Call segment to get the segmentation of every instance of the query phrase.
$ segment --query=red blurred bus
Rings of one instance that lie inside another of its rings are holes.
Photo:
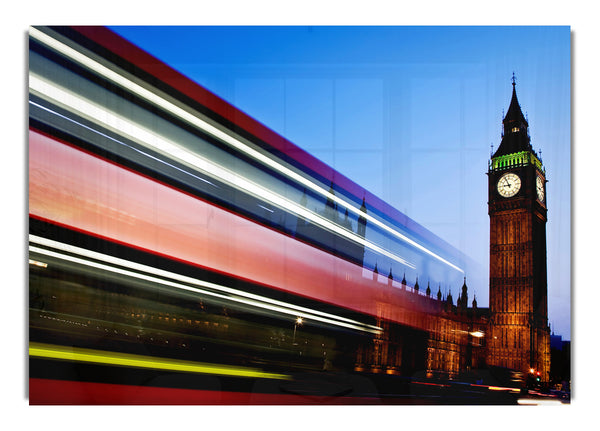
[[[405,395],[409,382],[401,377],[426,367],[427,333],[433,330],[431,316],[441,311],[439,302],[398,276],[417,274],[436,280],[462,280],[464,256],[425,229],[294,145],[104,27],[32,27],[30,32],[29,153],[29,275],[30,403],[35,404],[235,404],[380,403],[387,388]],[[397,340],[394,363],[374,379],[359,373],[361,363],[373,362],[370,351],[382,338]]]

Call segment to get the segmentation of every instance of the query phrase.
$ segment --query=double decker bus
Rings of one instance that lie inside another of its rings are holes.
[[[389,205],[253,119],[104,27],[32,27],[30,31],[29,74],[29,394],[31,404],[87,403],[235,404],[362,403],[381,402],[381,388],[393,379],[424,367],[429,317],[440,307],[411,281],[415,277],[448,283],[462,281],[464,257],[456,250]],[[391,373],[385,372],[375,381],[363,374],[357,364],[367,362],[365,347],[390,334],[404,342]]]

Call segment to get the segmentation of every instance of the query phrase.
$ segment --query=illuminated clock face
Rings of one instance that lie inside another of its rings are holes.
[[[536,188],[537,196],[539,201],[543,202],[544,198],[544,181],[541,176],[537,176],[536,179]]]
[[[504,197],[511,197],[517,194],[520,189],[521,185],[521,181],[517,174],[511,173],[507,173],[502,176],[499,180],[497,184],[497,189],[499,194]]]

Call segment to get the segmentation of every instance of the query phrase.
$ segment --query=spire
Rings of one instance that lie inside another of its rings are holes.
[[[341,221],[342,226],[351,231],[352,231],[352,224],[349,217],[349,213],[348,209],[346,209],[343,221]]]
[[[333,180],[331,182],[329,192],[330,196],[327,197],[324,216],[332,221],[337,222],[338,217],[337,212],[337,206],[331,196],[335,195],[334,186]]]
[[[468,305],[468,291],[466,283],[466,276],[465,276],[461,291],[460,290],[459,295],[457,301],[457,307],[459,307],[461,311],[465,311],[467,309]]]
[[[417,292],[417,294],[419,290],[418,277],[417,275],[416,282],[414,288],[415,292]]]
[[[358,219],[357,233],[360,237],[364,239],[366,235],[366,228],[367,220],[365,216],[367,212],[365,200],[365,197],[363,197],[362,204],[361,208],[360,206],[360,211],[365,214],[361,214]]]
[[[442,297],[441,289],[441,285],[438,285],[437,299],[441,301]]]
[[[428,283],[426,291],[426,295],[429,297],[431,295],[431,291],[429,281],[428,282]]]
[[[361,211],[366,213],[367,212],[366,207],[365,197],[363,196],[362,204],[360,209]]]
[[[512,126],[519,126],[523,124],[527,125],[527,122],[523,114],[517,97],[516,90],[516,79],[513,71],[512,86],[513,86],[512,93],[511,101],[506,115],[503,120],[505,124],[505,135],[507,132],[507,122],[510,125],[509,130],[512,130]]]
[[[508,110],[502,121],[503,127],[502,139],[501,143],[493,157],[515,153],[528,150],[532,151],[528,130],[528,122],[523,114],[517,97],[516,88],[516,79],[513,72],[512,83],[512,95]]]

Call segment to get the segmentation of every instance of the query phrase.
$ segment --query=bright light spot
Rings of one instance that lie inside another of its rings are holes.
[[[32,265],[44,268],[47,268],[48,264],[43,262],[38,261],[30,259],[29,260],[29,264]]]
[[[302,317],[297,317],[296,322],[299,326],[300,325],[304,322],[303,321]]]
[[[518,400],[518,404],[521,405],[560,405],[562,404],[560,400],[550,399],[535,399],[523,398]]]

